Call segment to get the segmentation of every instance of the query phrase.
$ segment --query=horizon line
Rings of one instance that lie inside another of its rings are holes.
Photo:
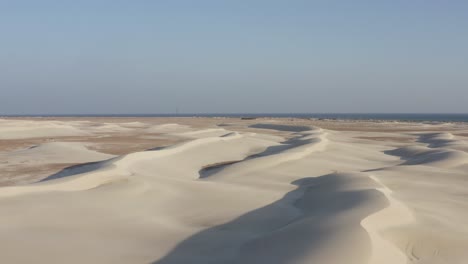
[[[257,113],[245,112],[197,112],[192,113],[188,112],[186,113],[62,113],[64,114],[56,113],[44,113],[34,114],[30,113],[18,114],[4,114],[0,113],[0,116],[21,116],[28,117],[26,116],[36,117],[45,116],[52,117],[57,116],[61,117],[72,116],[94,116],[140,116],[144,115],[147,116],[181,116],[204,115],[211,115],[209,116],[218,115],[357,115],[362,114],[366,115],[370,114],[379,115],[468,115],[468,112],[464,113],[460,112],[261,112]]]

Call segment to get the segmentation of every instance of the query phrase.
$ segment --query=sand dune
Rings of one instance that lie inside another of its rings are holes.
[[[419,141],[428,145],[428,147],[433,148],[443,148],[443,147],[462,151],[467,152],[468,150],[468,142],[464,140],[460,139],[458,139],[451,133],[446,133],[448,132],[444,133],[425,134],[421,136]]]
[[[465,166],[468,162],[464,139],[454,135],[451,126],[446,126],[447,132],[427,132],[428,126],[412,124],[414,131],[398,132],[380,131],[365,132],[362,126],[356,131],[338,131],[320,128],[311,122],[261,121],[229,121],[229,126],[216,127],[227,122],[223,120],[208,119],[205,125],[195,124],[193,120],[152,124],[138,120],[98,125],[92,122],[60,121],[60,126],[73,127],[85,134],[107,133],[126,133],[130,130],[184,138],[182,143],[154,150],[135,152],[119,156],[108,155],[87,149],[85,143],[51,142],[40,144],[35,147],[5,152],[3,157],[11,160],[80,162],[33,184],[0,188],[0,231],[1,261],[7,263],[272,263],[370,263],[374,264],[423,263],[465,263],[468,258],[468,231],[466,227],[468,187]],[[28,136],[39,136],[42,128],[58,124],[53,121],[43,121],[36,132],[32,128]],[[3,131],[13,131],[30,121],[11,121]],[[399,139],[415,137],[414,141]]]
[[[52,160],[56,163],[82,163],[103,160],[113,157],[114,156],[90,150],[83,143],[73,142],[49,142],[33,146],[29,148],[4,153],[0,153],[0,158],[7,159],[11,162],[20,163],[28,162],[30,163]]]
[[[161,124],[157,125],[154,125],[148,128],[146,128],[146,132],[153,133],[171,133],[185,131],[190,130],[190,127],[185,125],[173,124]]]
[[[47,142],[28,147],[10,151],[6,151],[0,152],[0,175],[14,175],[16,180],[27,177],[31,174],[39,174],[44,172],[39,172],[49,167],[54,169],[57,168],[67,167],[73,164],[78,164],[106,160],[115,156],[88,149],[88,145],[93,145],[80,142]],[[65,169],[49,177],[54,178],[64,173]],[[0,179],[0,181],[8,181],[8,177],[7,179]]]
[[[230,133],[229,131],[221,128],[211,128],[207,129],[199,130],[186,132],[176,133],[175,135],[183,137],[194,138],[214,137],[218,136],[222,136],[227,134]]]
[[[61,122],[51,121],[40,121],[18,120],[4,120],[0,119],[0,139],[22,139],[29,138],[48,137],[71,136],[85,136],[90,134],[72,125]]]
[[[463,151],[468,145],[464,140],[455,140],[453,134],[449,133],[437,133],[433,134],[424,134],[420,136],[419,142],[426,144],[426,146],[408,146],[385,152],[388,154],[399,156],[406,161],[401,165],[424,165],[451,168],[449,167],[459,167],[468,164],[468,152]]]

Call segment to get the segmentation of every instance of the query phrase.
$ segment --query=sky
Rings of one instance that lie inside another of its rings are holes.
[[[412,0],[377,1],[373,0],[322,0],[151,0],[73,0],[0,0],[0,114],[104,114],[173,113],[178,109],[182,113],[468,113],[468,1]]]

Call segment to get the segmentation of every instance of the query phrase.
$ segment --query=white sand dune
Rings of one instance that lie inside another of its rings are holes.
[[[307,131],[311,128],[307,126],[294,126],[281,124],[273,123],[258,123],[260,124],[255,124],[250,126],[251,128],[268,129],[281,131],[298,132]]]
[[[48,142],[26,148],[9,151],[0,152],[0,175],[14,175],[17,183],[27,180],[31,175],[41,177],[47,177],[47,171],[43,172],[49,167],[58,169],[52,169],[58,171],[53,175],[51,175],[47,178],[57,178],[61,175],[66,174],[69,169],[62,169],[71,165],[76,164],[95,162],[109,159],[115,156],[88,149],[89,144],[78,142]],[[0,177],[0,181],[8,182],[8,177]],[[37,181],[37,178],[28,182]]]
[[[145,129],[145,132],[150,133],[172,133],[186,131],[190,130],[190,127],[186,125],[174,124],[161,124],[157,125],[154,125],[149,127]]]
[[[392,154],[400,157],[406,161],[401,165],[415,165],[422,164],[430,166],[447,167],[455,167],[463,165],[468,163],[468,153],[461,151],[454,150],[450,149],[435,149],[419,146],[421,147],[405,147],[391,151],[387,152],[388,154]]]
[[[1,153],[0,154],[0,159],[7,160],[14,163],[39,163],[48,161],[52,161],[55,163],[82,163],[98,161],[108,159],[114,157],[113,155],[106,154],[95,151],[89,150],[84,143],[74,142],[48,142],[25,149]]]
[[[388,200],[389,204],[387,208],[383,209],[364,219],[361,224],[366,230],[370,237],[373,249],[368,264],[391,263],[407,263],[408,258],[404,252],[400,250],[397,246],[390,241],[384,238],[379,232],[399,226],[409,225],[414,223],[415,219],[409,208],[392,196],[392,191],[381,183],[379,179],[371,175],[370,178],[382,185],[378,190],[382,192]]]
[[[4,120],[0,119],[0,139],[24,139],[29,138],[48,137],[71,136],[84,136],[89,135],[89,132],[84,131],[70,124],[67,124],[63,122],[51,121],[41,121],[19,120]]]
[[[453,134],[449,133],[436,133],[434,134],[424,134],[420,136],[419,142],[423,143],[427,146],[408,146],[388,151],[387,154],[399,156],[406,161],[401,165],[423,165],[449,168],[458,167],[468,164],[468,152],[466,152],[468,145],[464,140],[455,140]]]
[[[93,124],[85,129],[94,133],[101,133],[120,132],[127,132],[131,131],[135,129],[135,127],[131,125],[127,126],[126,124],[112,123],[105,123],[99,124]]]
[[[143,122],[137,121],[133,121],[135,122],[124,122],[119,124],[124,127],[135,128],[141,128],[146,127],[149,125]]]
[[[457,139],[453,134],[445,132],[446,133],[437,133],[425,134],[421,136],[419,141],[423,143],[426,143],[428,147],[433,148],[448,148],[461,151],[468,152],[468,142],[461,139]]]
[[[463,146],[466,142],[450,133],[351,132],[327,130],[305,124],[292,125],[278,122],[241,123],[229,127],[195,129],[183,124],[162,124],[147,127],[135,124],[135,128],[188,139],[188,141],[154,151],[137,152],[117,157],[94,152],[77,143],[47,143],[34,148],[10,152],[9,157],[62,160],[83,158],[82,162],[101,161],[72,167],[35,184],[0,188],[0,245],[2,249],[0,260],[5,263],[149,263],[160,264],[183,263],[360,263],[384,264],[419,263],[426,264],[465,263],[468,258],[468,229],[466,225],[468,202],[468,178],[463,166],[468,162]],[[391,142],[409,136],[419,137],[416,141]],[[94,133],[82,126],[84,133]]]
[[[181,137],[194,138],[198,138],[211,137],[222,136],[231,133],[227,130],[222,128],[210,128],[208,129],[198,130],[185,132],[177,133],[173,134]]]

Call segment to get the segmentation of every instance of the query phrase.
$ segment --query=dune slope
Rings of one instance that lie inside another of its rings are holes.
[[[415,142],[395,142],[364,139],[363,132],[332,131],[311,126],[261,122],[246,125],[238,131],[229,127],[192,129],[183,124],[154,125],[150,130],[187,139],[185,142],[156,150],[131,153],[117,157],[90,151],[77,144],[51,143],[24,150],[14,155],[53,159],[73,153],[78,157],[93,157],[100,161],[72,167],[35,184],[0,188],[0,231],[1,261],[7,263],[229,263],[370,263],[374,264],[423,263],[462,263],[467,258],[468,234],[464,221],[468,216],[465,212],[468,205],[461,197],[468,194],[467,177],[464,167],[468,161],[464,147],[466,142],[450,133],[417,133]],[[140,123],[126,127],[149,127]],[[376,131],[371,136],[381,139]],[[393,138],[402,136],[395,131]]]

